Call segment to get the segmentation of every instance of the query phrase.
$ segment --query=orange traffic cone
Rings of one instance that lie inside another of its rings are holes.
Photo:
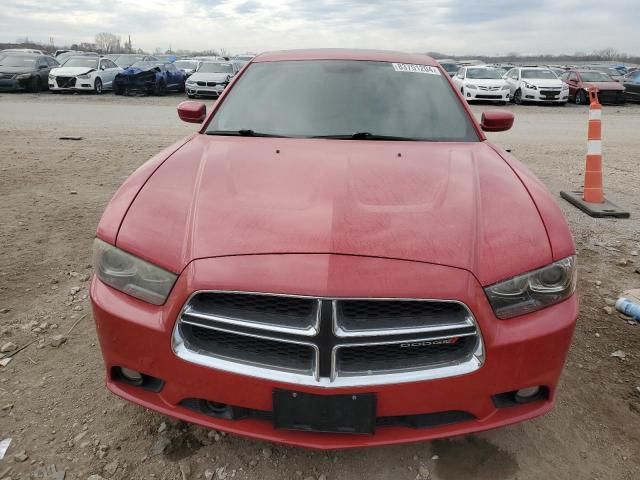
[[[602,107],[598,100],[597,89],[589,88],[590,105],[586,162],[584,180],[584,188],[583,192],[575,191],[571,192],[561,191],[560,196],[592,217],[607,217],[628,218],[630,214],[614,204],[606,200],[603,191],[602,156],[602,141],[601,137],[602,131]]]
[[[601,136],[602,128],[601,124],[602,108],[599,102],[595,89],[590,89],[589,92],[590,101],[587,150],[585,171],[583,201],[591,203],[602,203],[604,200],[602,170],[602,145]]]

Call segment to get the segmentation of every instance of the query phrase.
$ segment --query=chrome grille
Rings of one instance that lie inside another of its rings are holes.
[[[196,293],[185,304],[176,324],[173,339],[173,348],[177,355],[185,360],[222,370],[279,381],[318,386],[357,386],[425,380],[469,373],[479,368],[483,362],[483,346],[479,330],[469,309],[461,302],[444,300],[323,298],[273,294],[213,291]]]

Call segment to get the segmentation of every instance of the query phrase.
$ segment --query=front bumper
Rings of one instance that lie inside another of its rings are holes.
[[[106,368],[108,389],[125,399],[182,420],[244,436],[310,448],[333,449],[412,442],[465,434],[504,426],[545,414],[553,407],[558,381],[570,345],[577,314],[577,296],[547,309],[507,321],[500,321],[495,318],[482,289],[473,276],[460,270],[432,265],[381,259],[324,255],[261,255],[245,257],[231,257],[195,261],[181,274],[165,305],[160,307],[144,303],[111,288],[94,278],[90,292],[95,321]],[[172,351],[171,334],[183,304],[194,290],[216,290],[274,292],[336,297],[425,298],[455,299],[467,304],[475,316],[481,330],[486,353],[484,365],[473,373],[425,381],[340,388],[291,384],[217,370],[182,360]],[[273,391],[277,388],[321,395],[376,393],[378,419],[464,411],[469,417],[463,421],[440,422],[425,428],[379,424],[373,435],[360,435],[306,432],[275,429],[268,416],[272,409]],[[212,416],[189,407],[188,399],[206,400],[265,414],[236,420]],[[548,396],[535,402],[500,408],[493,401],[492,396],[536,385],[548,387]],[[153,391],[122,382],[114,372],[114,367],[126,367],[160,379],[164,382],[160,391]]]
[[[598,99],[601,104],[616,105],[621,105],[626,103],[626,95],[624,90],[599,90],[597,93]]]
[[[49,78],[48,81],[49,90],[54,91],[93,91],[94,87],[92,79],[84,79],[75,77],[75,83],[72,87],[62,86],[58,84],[57,78]]]
[[[15,77],[11,79],[0,79],[0,91],[9,91],[26,90],[28,87],[28,80],[22,81],[16,79]]]
[[[467,101],[487,101],[504,102],[508,102],[510,98],[509,90],[493,90],[495,91],[486,90],[474,89],[476,90],[469,89],[465,89],[465,97]]]
[[[551,103],[567,103],[569,95],[569,90],[562,90],[556,95],[546,95],[542,93],[548,90],[540,89],[536,90],[530,89],[524,87],[521,89],[522,93],[522,100],[530,102]]]
[[[207,86],[203,86],[188,84],[186,84],[185,89],[187,94],[190,95],[211,96],[216,97],[220,96],[223,92],[225,88],[225,85]]]

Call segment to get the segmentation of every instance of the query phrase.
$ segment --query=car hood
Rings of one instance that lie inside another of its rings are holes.
[[[506,81],[502,79],[466,79],[464,84],[469,84],[481,86],[488,86],[486,87],[495,86],[502,86],[506,84]]]
[[[51,74],[55,76],[75,76],[88,73],[94,71],[94,68],[84,67],[58,67],[60,68],[55,68],[51,70]]]
[[[130,66],[125,68],[120,72],[120,74],[125,75],[135,75],[144,72],[154,71],[155,72],[160,72],[160,71],[159,67],[155,66],[136,67]]]
[[[237,255],[301,253],[325,253],[391,258],[445,265],[470,271],[485,285],[551,263],[552,253],[545,227],[531,197],[512,169],[487,142],[447,143],[250,138],[197,135],[161,165],[139,191],[120,226],[115,245],[171,271],[180,272],[193,259]]]
[[[555,87],[559,88],[563,86],[564,82],[559,79],[523,79],[523,81],[538,87]]]
[[[194,72],[189,78],[190,80],[197,81],[225,82],[227,78],[232,75],[229,73],[210,73]]]
[[[617,82],[583,82],[583,86],[587,87],[587,88],[591,87],[595,87],[600,90],[613,90],[620,91],[624,90],[624,86]]]
[[[0,73],[7,73],[16,74],[27,73],[31,73],[35,72],[35,69],[31,68],[19,67],[14,67],[4,66],[0,65]]]

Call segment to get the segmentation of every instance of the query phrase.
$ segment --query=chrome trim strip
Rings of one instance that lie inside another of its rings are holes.
[[[283,327],[276,325],[248,320],[242,320],[232,317],[206,314],[195,310],[190,306],[185,308],[181,314],[181,317],[185,315],[215,322],[244,327],[249,327],[261,330],[305,336],[313,336],[317,335],[319,331],[320,315],[320,300],[317,300],[315,307],[314,324],[306,329],[290,327]]]
[[[431,370],[424,370],[394,374],[329,378],[316,378],[312,376],[283,371],[262,368],[219,359],[188,350],[179,334],[178,330],[174,330],[173,351],[178,357],[185,361],[214,369],[274,382],[331,389],[335,388],[358,387],[395,384],[433,380],[458,376],[471,373],[479,369],[483,365],[483,360],[473,356],[468,361],[453,365],[442,366]]]
[[[368,342],[355,344],[337,345],[332,348],[332,379],[343,378],[357,378],[357,375],[346,375],[340,376],[337,369],[338,365],[337,358],[338,350],[343,349],[348,349],[354,347],[360,347],[388,345],[426,341],[434,341],[457,337],[466,337],[471,336],[478,337],[478,343],[482,343],[476,328],[476,332],[457,335],[452,335],[436,337],[417,338],[409,341],[405,340],[401,340],[389,342]],[[364,378],[370,378],[374,376],[401,375],[417,371],[424,372],[428,370],[435,370],[443,367],[447,365],[453,366],[462,364],[468,361],[470,357],[475,357],[475,351],[467,356],[466,359],[462,359],[441,364],[437,364],[427,367],[419,367],[403,370],[396,370],[372,375],[364,376]]]
[[[306,336],[314,336],[318,334],[319,330],[321,313],[320,309],[322,298],[310,296],[302,296],[256,292],[227,291],[219,290],[201,290],[191,294],[181,309],[178,320],[185,314],[222,323],[227,323],[231,325],[243,326],[247,326],[262,330]],[[190,304],[194,297],[204,293],[210,293],[269,296],[295,298],[316,300],[314,324],[310,327],[306,328],[283,327],[266,323],[262,323],[248,320],[241,320],[230,317],[214,315],[210,315],[201,312],[191,311]]]
[[[390,299],[373,298],[369,299],[365,298],[340,298],[336,299],[332,299],[332,321],[334,334],[339,338],[379,336],[386,335],[394,335],[436,332],[466,328],[475,326],[473,317],[468,307],[462,302],[454,300],[448,300],[408,299],[404,298]],[[388,329],[354,330],[346,330],[338,324],[339,316],[338,318],[337,303],[344,300],[387,301],[408,301],[430,303],[452,303],[460,305],[466,310],[467,314],[464,324],[460,323],[423,327],[392,328]]]

